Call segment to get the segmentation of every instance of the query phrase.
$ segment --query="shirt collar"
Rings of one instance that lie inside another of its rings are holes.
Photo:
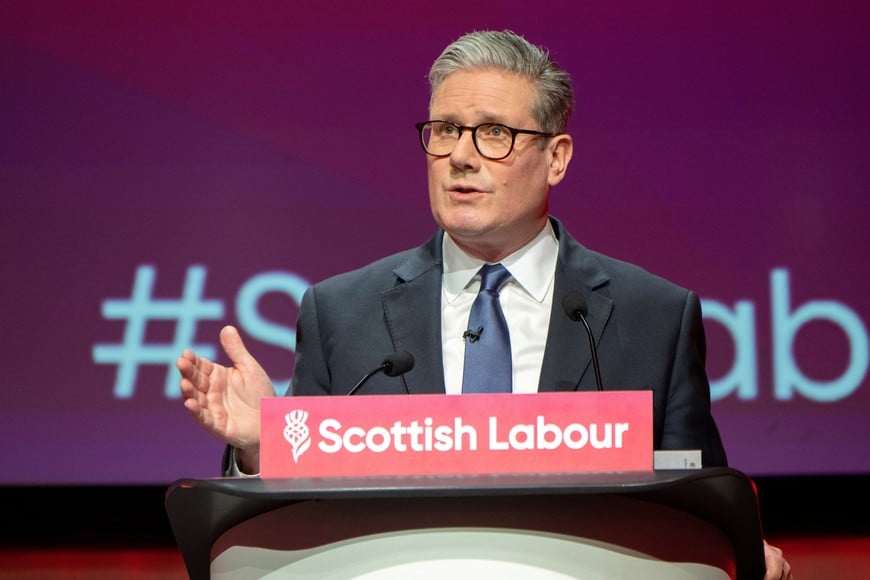
[[[543,302],[553,281],[558,253],[558,243],[551,224],[548,219],[546,225],[532,241],[500,261],[510,272],[515,282],[537,301]],[[443,239],[444,272],[442,282],[443,290],[448,303],[453,302],[470,283],[484,262],[467,254],[450,238],[449,234],[445,232]]]

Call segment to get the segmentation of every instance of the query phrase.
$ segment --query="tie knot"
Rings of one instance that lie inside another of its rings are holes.
[[[498,293],[503,285],[507,282],[510,277],[510,272],[500,264],[488,264],[483,266],[479,271],[481,278],[481,283],[480,292],[486,291]]]

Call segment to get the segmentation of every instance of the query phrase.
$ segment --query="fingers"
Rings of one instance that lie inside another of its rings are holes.
[[[793,580],[793,577],[790,565],[783,557],[783,551],[779,548],[770,544],[764,540],[764,552],[766,568],[765,580]]]
[[[206,401],[205,397],[207,390],[207,384],[201,380],[201,373],[197,370],[196,363],[183,355],[176,361],[176,365],[181,375],[181,379],[179,383],[180,390],[185,407],[193,414],[198,414]]]
[[[198,424],[217,437],[232,444],[257,442],[259,433],[259,398],[274,393],[271,382],[263,369],[247,350],[237,329],[232,326],[225,326],[220,333],[220,341],[224,351],[231,361],[231,366],[225,366],[199,356],[188,349],[183,350],[176,362],[181,378],[179,385],[185,408],[189,414]]]
[[[180,385],[183,396],[193,396],[192,388],[205,393],[208,389],[210,377],[215,367],[214,363],[207,359],[198,356],[189,349],[185,349],[176,361],[176,367],[179,371],[182,377]]]
[[[208,381],[202,382],[200,386],[196,387],[190,379],[182,378],[180,385],[184,406],[189,415],[200,425],[210,431],[212,431],[218,419],[215,415],[216,410],[220,416],[220,408],[215,406],[210,400],[209,391],[209,385]]]
[[[212,361],[198,356],[189,349],[184,349],[181,355],[176,361],[176,366],[182,376],[181,387],[183,395],[191,388],[206,393],[213,373],[219,368]],[[220,332],[220,342],[227,355],[236,367],[256,364],[256,360],[248,352],[237,329],[227,324]]]
[[[249,364],[253,362],[253,358],[247,350],[237,329],[234,326],[228,325],[222,328],[220,334],[220,341],[224,350],[232,362],[236,366]]]
[[[193,396],[195,389],[192,378],[195,371],[196,357],[190,350],[185,349],[180,357],[176,361],[175,365],[181,375],[180,388],[182,396],[185,400]]]

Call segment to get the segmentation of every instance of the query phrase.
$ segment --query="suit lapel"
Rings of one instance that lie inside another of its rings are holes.
[[[384,315],[396,350],[406,350],[414,356],[415,362],[413,369],[402,376],[411,394],[445,393],[441,335],[441,287],[442,283],[441,250],[442,234],[440,230],[431,240],[413,251],[406,260],[394,270],[397,280],[396,285],[382,295]]]
[[[550,319],[550,324],[538,391],[595,390],[595,384],[588,337],[582,322],[572,321],[563,310],[561,302],[564,295],[571,290],[580,291],[586,298],[588,310],[586,318],[598,345],[612,311],[612,302],[604,290],[609,279],[592,254],[569,235],[557,220],[552,220],[559,242],[559,257],[556,270],[553,303]]]

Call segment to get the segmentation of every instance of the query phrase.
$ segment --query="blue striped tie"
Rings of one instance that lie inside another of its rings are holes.
[[[510,273],[500,264],[483,266],[479,272],[481,279],[480,290],[472,306],[469,319],[468,330],[465,334],[465,355],[462,392],[467,393],[483,393],[512,392],[512,367],[510,341],[508,327],[499,300],[499,290],[510,278]]]

